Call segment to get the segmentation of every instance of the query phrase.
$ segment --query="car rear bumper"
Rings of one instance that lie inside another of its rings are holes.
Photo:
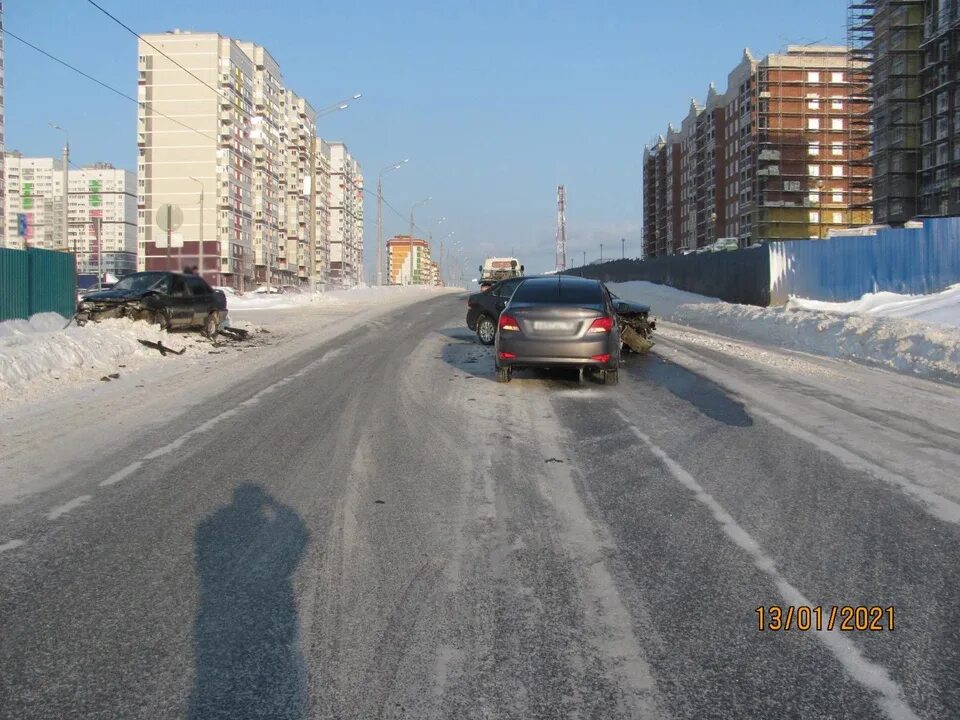
[[[591,367],[601,369],[613,369],[619,366],[619,339],[606,335],[574,341],[554,341],[532,340],[528,338],[505,336],[501,334],[497,343],[496,365],[500,367]],[[601,355],[609,355],[609,359],[605,361],[594,359]],[[506,358],[501,357],[501,353],[508,353],[514,356]]]

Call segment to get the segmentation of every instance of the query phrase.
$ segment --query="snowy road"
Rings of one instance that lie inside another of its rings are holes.
[[[447,295],[400,311],[331,317],[323,332],[258,350],[231,387],[195,369],[124,391],[105,387],[96,430],[84,441],[76,398],[2,413],[0,465],[0,717],[7,718],[698,718],[952,718],[960,713],[960,389],[839,361],[778,351],[667,325],[653,355],[629,359],[618,388],[578,384],[566,375],[519,373],[509,385],[494,384],[492,356],[463,326],[464,300]],[[758,606],[823,606],[864,606],[894,607],[895,631],[758,631]]]

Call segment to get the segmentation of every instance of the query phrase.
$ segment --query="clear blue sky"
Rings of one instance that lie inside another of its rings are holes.
[[[467,248],[465,265],[475,270],[484,255],[516,252],[532,272],[553,269],[556,185],[567,186],[569,254],[578,260],[619,250],[619,238],[627,238],[627,255],[640,255],[642,155],[644,144],[685,115],[691,96],[703,100],[710,80],[723,91],[727,74],[748,46],[758,57],[791,43],[844,42],[846,5],[839,0],[766,0],[650,2],[643,0],[477,0],[322,2],[315,0],[162,0],[97,0],[103,6],[140,33],[176,28],[215,32],[264,45],[280,63],[287,84],[318,108],[359,91],[364,96],[347,110],[321,119],[320,135],[346,142],[363,167],[368,188],[374,190],[378,170],[407,156],[411,163],[386,177],[383,195],[406,216],[411,204],[430,195],[434,200],[417,212],[417,224],[438,233],[438,219]],[[57,155],[62,136],[46,125],[51,120],[69,129],[74,162],[106,161],[135,170],[135,106],[6,37],[5,42],[6,147],[32,155]],[[4,27],[115,87],[136,95],[136,39],[84,0],[6,0]],[[368,278],[375,253],[375,202],[368,195],[366,221]],[[386,210],[384,236],[405,231],[405,222]]]

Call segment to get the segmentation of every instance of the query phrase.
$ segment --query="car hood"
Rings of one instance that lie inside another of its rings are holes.
[[[145,296],[148,293],[144,291],[110,289],[98,291],[84,295],[82,300],[86,301],[115,302],[139,299]]]

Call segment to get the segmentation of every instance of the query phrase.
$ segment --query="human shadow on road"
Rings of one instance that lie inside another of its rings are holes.
[[[187,716],[192,720],[266,718],[298,720],[307,716],[307,675],[300,648],[298,620],[291,578],[308,543],[309,533],[300,516],[256,485],[246,484],[235,489],[233,502],[203,519],[195,532],[195,557],[200,585],[201,602],[194,628],[196,679]]]

